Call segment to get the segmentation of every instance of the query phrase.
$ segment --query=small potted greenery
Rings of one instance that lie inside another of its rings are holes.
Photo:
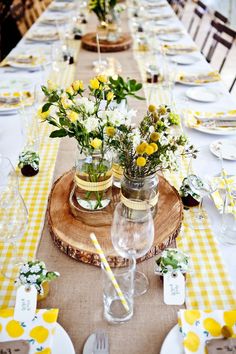
[[[18,166],[21,170],[21,172],[24,176],[29,177],[35,176],[39,171],[39,161],[40,159],[38,153],[35,153],[37,152],[26,150],[28,151],[23,151],[19,156],[19,161]]]
[[[189,182],[189,178],[187,177],[183,179],[182,184],[180,188],[180,195],[184,206],[189,207],[193,207],[199,205],[201,198],[202,197],[198,194],[197,193],[195,189],[194,191],[192,187],[191,189],[191,186]],[[200,179],[199,182],[200,184]]]
[[[42,261],[37,260],[33,261],[29,261],[21,266],[18,277],[15,282],[19,287],[21,285],[30,286],[34,285],[38,293],[37,300],[38,301],[40,301],[46,298],[49,292],[49,282],[59,277],[61,275],[57,272],[47,271],[45,263]]]
[[[178,271],[185,275],[189,270],[190,266],[189,265],[189,256],[184,253],[181,251],[175,248],[167,248],[162,252],[156,260],[155,270],[155,274],[159,275],[163,280],[163,275],[164,275],[170,272],[172,273]]]

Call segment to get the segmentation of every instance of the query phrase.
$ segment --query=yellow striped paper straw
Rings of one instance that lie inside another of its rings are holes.
[[[121,290],[110,267],[101,248],[100,244],[99,244],[95,234],[91,232],[90,237],[98,253],[108,275],[121,301],[121,302],[126,310],[127,311],[129,311],[129,307],[125,298],[122,291]]]

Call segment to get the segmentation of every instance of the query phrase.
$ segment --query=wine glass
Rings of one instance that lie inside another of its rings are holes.
[[[188,168],[187,176],[190,188],[192,189],[192,191],[200,197],[200,202],[196,218],[198,222],[197,227],[199,229],[204,229],[205,227],[204,223],[207,219],[207,215],[203,208],[203,204],[204,198],[211,195],[216,189],[214,182],[213,184],[214,170],[209,170],[208,147],[201,146],[198,150],[197,157],[191,157]]]
[[[111,235],[113,246],[117,253],[124,258],[128,258],[132,267],[136,267],[136,259],[144,256],[152,246],[154,238],[154,224],[152,214],[150,208],[147,207],[146,211],[142,211],[142,215],[138,218],[133,218],[129,210],[123,203],[119,202],[116,207],[114,213],[111,230]],[[138,296],[143,294],[147,291],[149,283],[148,279],[142,272],[135,271],[134,295]]]
[[[19,191],[17,178],[13,166],[8,158],[0,156],[0,243],[11,245],[12,257],[9,259],[9,254],[10,248],[8,251],[5,246],[2,249],[2,254],[1,259],[4,259],[2,266],[2,273],[6,278],[15,279],[19,271],[20,265],[24,263],[24,260],[18,257],[16,243],[23,235],[26,229],[28,221],[28,213],[23,199]]]

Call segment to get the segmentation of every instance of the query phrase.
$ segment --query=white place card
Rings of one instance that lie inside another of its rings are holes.
[[[34,285],[28,288],[22,285],[17,290],[16,296],[16,300],[14,312],[14,318],[16,321],[25,322],[32,321],[34,317],[36,312],[37,300],[37,291]]]
[[[177,271],[178,272],[169,272],[165,274],[164,275],[164,300],[165,304],[170,305],[180,305],[184,304],[185,300],[185,280],[184,276],[181,272]]]

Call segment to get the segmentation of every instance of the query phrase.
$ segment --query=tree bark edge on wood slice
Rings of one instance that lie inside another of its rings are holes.
[[[74,218],[70,211],[69,202],[70,187],[73,180],[73,171],[68,171],[54,182],[48,201],[47,217],[49,230],[55,245],[64,253],[78,261],[96,266],[100,266],[100,258],[95,249],[91,241],[89,236],[91,232],[95,233],[111,267],[121,267],[128,265],[128,260],[121,257],[116,254],[112,246],[110,234],[110,226],[100,227],[94,227],[84,224],[80,221]],[[159,176],[160,194],[158,204],[158,211],[154,221],[155,225],[155,233],[153,245],[148,253],[137,261],[140,262],[153,257],[171,245],[180,231],[183,217],[183,205],[178,192],[164,177]]]

